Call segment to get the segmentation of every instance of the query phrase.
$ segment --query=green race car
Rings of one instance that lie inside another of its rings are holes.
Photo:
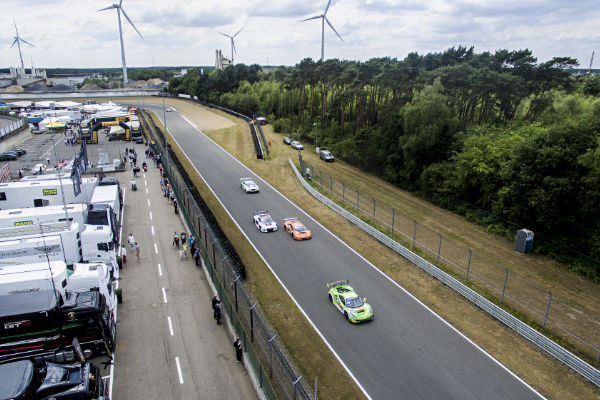
[[[351,286],[349,280],[326,283],[329,290],[328,294],[328,298],[341,313],[343,313],[347,320],[352,323],[358,323],[366,321],[370,321],[374,319],[374,315],[371,306],[366,302],[366,298],[361,299]]]

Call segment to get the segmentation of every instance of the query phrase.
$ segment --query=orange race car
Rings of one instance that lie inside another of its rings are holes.
[[[304,240],[311,239],[311,231],[306,228],[297,218],[285,218],[284,221],[284,226],[285,230],[289,233],[294,240]]]

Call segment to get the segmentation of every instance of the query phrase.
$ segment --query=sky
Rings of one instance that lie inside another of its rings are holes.
[[[541,63],[559,55],[576,58],[585,69],[589,66],[592,50],[600,51],[600,0],[593,0],[332,0],[326,16],[343,41],[325,23],[325,58],[365,61],[374,57],[404,58],[410,53],[441,52],[453,46],[474,46],[477,53],[502,49],[517,50],[529,48]],[[244,28],[235,38],[235,63],[270,65],[293,65],[308,57],[319,60],[321,50],[321,20],[298,21],[323,14],[328,0],[122,0],[122,8],[142,35],[143,40],[122,16],[123,35],[127,67],[215,65],[215,49],[221,49],[229,59],[231,53],[230,40],[217,32],[231,35]],[[18,47],[11,47],[15,35],[14,18],[21,38],[36,46],[21,45],[25,67],[74,67],[78,68],[121,67],[121,60],[117,14],[115,9],[96,12],[119,0],[2,0],[2,12],[0,16],[0,68],[20,65]],[[593,67],[600,68],[600,54],[596,55]]]

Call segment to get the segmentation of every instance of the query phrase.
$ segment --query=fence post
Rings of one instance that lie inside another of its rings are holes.
[[[239,276],[233,281],[234,287],[234,294],[235,304],[236,312],[238,312],[238,304],[237,287],[237,282],[239,278]]]
[[[320,185],[322,188],[322,170],[319,170],[320,174]]]
[[[392,208],[392,217],[391,232],[392,237],[394,234],[394,230],[395,214],[395,209]]]
[[[254,303],[250,308],[250,324],[251,338],[251,342],[254,342],[254,333],[253,314],[253,310],[257,303]]]
[[[345,186],[343,182],[342,183],[342,205],[344,205],[345,190]]]
[[[443,234],[439,233],[439,241],[437,257],[436,266],[440,265],[439,264],[440,255],[441,251],[442,241],[442,235]]]
[[[294,394],[293,399],[295,400],[296,398],[296,391],[297,393],[296,387],[297,383],[301,380],[302,376],[299,376],[297,380],[293,382],[294,392]]]
[[[472,254],[472,250],[470,249],[468,249],[469,255],[467,267],[466,275],[466,279],[468,282],[470,269]]]
[[[547,307],[543,324],[542,329],[542,331],[545,327],[547,320],[551,303],[552,297],[552,293],[553,292],[549,291],[549,297]]]
[[[509,272],[508,268],[506,268],[505,271],[506,271],[505,278],[504,282],[503,289],[500,302],[501,303],[503,302],[504,294],[505,296],[505,291],[507,283]]]
[[[333,176],[330,176],[330,194],[333,194],[332,185],[332,180],[333,182],[332,177]]]
[[[272,378],[272,342],[276,336],[275,334],[272,338],[268,340],[269,346],[269,353],[268,357],[269,361],[269,377]]]
[[[359,208],[360,192],[361,191],[357,190],[357,197],[356,210],[358,213]]]
[[[598,357],[596,362],[596,366],[598,366],[600,363],[600,354],[599,352]]]
[[[377,200],[373,199],[373,215],[372,220],[374,224],[375,219],[376,207],[376,201]]]
[[[414,228],[413,241],[412,248],[414,249],[416,244],[417,228],[417,221],[415,220],[413,220],[414,224]]]

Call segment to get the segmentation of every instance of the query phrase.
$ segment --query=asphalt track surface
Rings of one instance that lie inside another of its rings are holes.
[[[538,399],[542,396],[456,330],[326,229],[175,112],[167,114],[168,129],[184,152],[234,220],[309,320],[367,396],[374,399]],[[348,279],[358,293],[373,306],[375,321],[359,325],[351,325],[328,300],[326,282]],[[312,240],[299,242],[292,240],[283,228],[282,219],[297,216],[312,232]],[[271,233],[262,233],[253,225],[252,216],[254,210],[267,210],[278,223],[279,231]],[[241,191],[239,179],[252,176],[260,187],[259,194],[246,194]],[[162,107],[152,107],[158,116],[162,119]]]

